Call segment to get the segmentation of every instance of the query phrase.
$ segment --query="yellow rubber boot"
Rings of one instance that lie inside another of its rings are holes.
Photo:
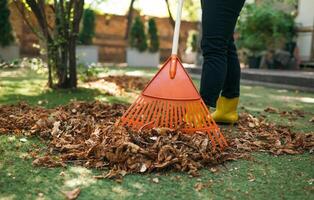
[[[237,107],[239,102],[239,98],[229,98],[231,99],[221,96],[220,96],[217,101],[216,106],[216,110],[213,114],[212,112],[212,116],[216,123],[217,122],[226,123],[230,123],[232,124],[237,122],[238,118]]]

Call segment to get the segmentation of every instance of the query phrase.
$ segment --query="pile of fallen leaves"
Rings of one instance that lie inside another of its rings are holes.
[[[126,109],[124,105],[110,105],[95,101],[91,103],[81,102],[73,102],[68,105],[58,107],[54,109],[46,109],[38,107],[31,107],[24,103],[0,107],[0,134],[35,134],[49,141],[49,147],[44,156],[35,152],[31,152],[34,158],[33,165],[51,167],[60,166],[65,166],[70,163],[87,167],[102,169],[110,169],[109,173],[95,178],[104,178],[121,177],[128,173],[142,173],[170,169],[187,172],[196,177],[199,169],[222,163],[228,160],[234,160],[245,157],[249,157],[251,152],[266,152],[277,155],[284,154],[299,154],[305,151],[314,152],[314,134],[294,133],[290,127],[276,125],[268,122],[262,117],[258,118],[246,113],[241,114],[238,127],[224,129],[223,132],[230,146],[223,151],[217,150],[213,152],[208,135],[200,133],[188,135],[176,130],[165,129],[161,128],[137,132],[121,127],[114,126],[115,121],[121,116]]]
[[[278,114],[282,117],[286,117],[291,121],[295,120],[299,118],[304,118],[306,113],[307,112],[305,112],[301,110],[295,109],[291,111],[278,111],[280,110],[272,107],[266,107],[268,108],[264,109],[264,112],[276,114]]]
[[[144,89],[147,84],[149,80],[145,78],[141,77],[133,76],[121,75],[119,76],[110,76],[99,78],[93,79],[86,81],[83,85],[83,87],[92,88],[96,88],[102,91],[107,93],[107,95],[112,95],[117,96],[122,95],[126,92],[134,91],[135,90],[140,91]]]
[[[275,155],[288,154],[300,154],[305,152],[303,151],[309,151],[311,154],[314,150],[314,133],[297,133],[291,130],[291,127],[268,122],[264,117],[255,117],[247,113],[242,113],[240,116],[239,124],[237,128],[238,135],[233,135],[233,138],[229,138],[229,144],[233,150],[235,150],[237,153],[242,152],[254,152],[252,151],[268,152]],[[232,136],[232,134],[225,133],[228,137]]]
[[[114,83],[119,87],[128,90],[143,90],[144,88],[147,84],[149,80],[145,78],[136,76],[121,75],[119,76],[108,76],[103,78],[105,81]]]

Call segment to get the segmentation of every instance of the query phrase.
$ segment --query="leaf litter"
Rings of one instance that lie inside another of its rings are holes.
[[[149,80],[145,78],[136,76],[132,76],[124,75],[114,76],[110,75],[108,76],[89,80],[83,84],[84,87],[93,88],[97,88],[107,93],[107,95],[121,95],[125,93],[126,92],[134,91],[143,90],[147,84]]]
[[[207,168],[214,172],[217,172],[216,166],[225,162],[245,158],[250,158],[251,152],[266,152],[274,155],[291,154],[301,154],[307,151],[314,152],[314,133],[299,133],[292,131],[290,126],[277,125],[269,122],[264,117],[256,117],[248,113],[242,113],[237,126],[224,128],[223,132],[230,146],[225,149],[213,151],[208,134],[199,132],[195,134],[185,134],[180,131],[163,128],[158,128],[136,132],[125,127],[115,126],[115,122],[126,110],[128,106],[117,104],[111,105],[97,101],[93,102],[82,102],[76,101],[69,104],[51,109],[47,109],[40,107],[32,107],[25,103],[21,103],[14,105],[6,105],[0,106],[0,134],[31,135],[36,135],[48,142],[48,150],[41,155],[36,149],[29,154],[34,158],[33,165],[48,167],[65,167],[69,164],[79,165],[90,168],[109,169],[107,173],[94,178],[113,178],[120,179],[128,173],[148,173],[156,171],[171,170],[186,172],[193,176],[198,176],[200,169]],[[201,190],[202,185],[195,185],[196,190]]]
[[[108,76],[103,78],[104,81],[111,82],[115,83],[119,88],[129,90],[143,90],[147,84],[149,80],[142,77],[134,76],[130,76],[126,75],[114,76],[110,75]]]

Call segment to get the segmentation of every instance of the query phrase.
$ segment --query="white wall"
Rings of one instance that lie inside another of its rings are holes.
[[[312,31],[314,27],[314,0],[299,0],[299,6],[298,15],[296,18],[296,23],[297,23],[299,27],[310,28],[312,27]],[[313,43],[313,34],[310,32],[299,32],[298,34],[297,43],[300,49],[300,56],[302,61],[309,61],[311,57],[311,51]]]
[[[299,8],[298,15],[296,18],[296,23],[298,23],[302,25],[303,27],[307,27],[311,26],[311,28],[314,24],[314,0],[299,0]]]

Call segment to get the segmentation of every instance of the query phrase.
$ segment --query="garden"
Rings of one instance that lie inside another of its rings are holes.
[[[210,135],[200,131],[188,135],[180,128],[158,127],[147,128],[150,124],[145,124],[138,129],[119,125],[122,116],[138,97],[158,71],[157,67],[162,56],[160,30],[158,30],[158,20],[136,16],[130,24],[125,57],[127,64],[104,63],[98,62],[101,50],[99,46],[93,44],[97,37],[96,24],[97,16],[91,8],[85,9],[83,1],[56,1],[50,7],[46,8],[43,1],[28,0],[24,3],[12,1],[20,9],[25,6],[34,13],[33,21],[28,18],[30,13],[22,12],[25,22],[35,29],[35,34],[42,45],[43,55],[31,58],[17,58],[10,61],[4,59],[0,67],[0,199],[312,199],[314,195],[314,172],[313,168],[314,138],[314,94],[297,90],[278,89],[246,84],[241,84],[241,92],[238,123],[233,125],[218,125],[228,145],[224,148],[216,147]],[[256,36],[250,26],[245,23],[239,30],[242,36],[238,41],[248,55],[255,55],[267,47],[275,49],[275,44],[265,35]],[[6,1],[1,1],[0,21],[1,31],[0,45],[4,48],[14,44],[15,39],[9,19],[9,12]],[[182,56],[197,58],[198,31],[190,31],[185,37],[187,51],[179,50]],[[289,20],[280,14],[273,13],[272,17],[288,21],[277,23],[287,25],[279,30],[274,26],[277,32],[269,34],[279,35],[276,41],[282,45],[280,30],[284,32],[292,26]],[[249,9],[258,9],[256,16],[269,16],[268,9],[248,7],[243,16],[253,13]],[[53,8],[55,24],[51,25],[44,16],[49,8]],[[262,24],[274,20],[268,19],[255,22],[256,17],[250,17],[251,23]],[[193,82],[198,89],[201,81],[193,77]],[[257,40],[263,41],[255,46],[250,45]],[[248,19],[244,19],[238,23],[243,23]],[[294,37],[288,34],[285,38]]]

